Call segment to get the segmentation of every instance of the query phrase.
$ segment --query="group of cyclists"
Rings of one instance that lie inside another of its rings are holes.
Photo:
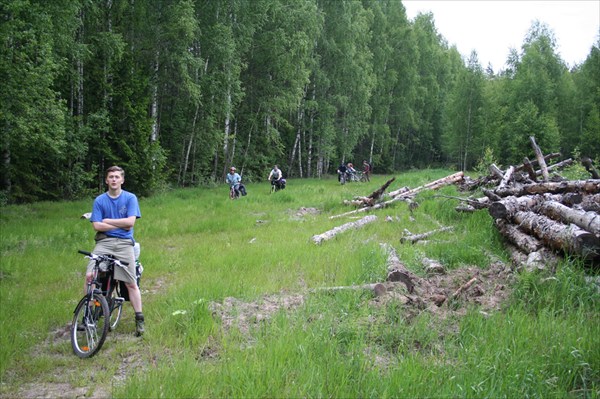
[[[226,182],[230,188],[230,198],[234,199],[239,197],[241,195],[246,195],[245,188],[242,182],[242,178],[235,167],[231,165],[229,172],[226,177]],[[267,179],[271,184],[271,193],[285,188],[286,184],[286,181],[283,176],[283,173],[278,165],[274,165],[267,178]],[[338,176],[338,181],[342,182],[349,181],[359,180],[357,171],[351,162],[345,163],[342,162],[337,170]],[[371,164],[365,160],[363,160],[362,180],[366,181],[370,181],[370,177],[372,170]]]
[[[361,180],[358,175],[359,173],[354,167],[353,163],[349,162],[346,164],[342,162],[337,170],[338,180],[343,184],[347,181],[357,181]],[[370,175],[372,171],[372,167],[370,163],[365,160],[363,160],[362,180],[366,181],[370,181]]]
[[[241,181],[242,179],[240,175],[237,172],[236,168],[233,166],[231,166],[229,172],[226,177],[226,181],[230,187],[230,198],[232,199],[239,198],[240,195],[246,195],[245,188]],[[280,190],[286,188],[286,181],[283,176],[283,172],[279,169],[278,165],[274,165],[273,169],[270,172],[267,179],[271,184],[271,190],[272,192]]]

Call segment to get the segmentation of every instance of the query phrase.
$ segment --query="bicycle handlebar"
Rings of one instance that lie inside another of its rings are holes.
[[[93,260],[98,261],[104,261],[115,262],[116,264],[120,264],[125,266],[129,266],[129,262],[121,261],[117,259],[110,255],[100,255],[94,254],[90,252],[81,250],[78,250],[78,253],[80,253],[88,257]]]

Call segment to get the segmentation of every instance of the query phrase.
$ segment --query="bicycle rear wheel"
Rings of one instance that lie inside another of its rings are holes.
[[[75,310],[71,330],[71,342],[74,353],[81,358],[88,358],[94,356],[101,348],[108,334],[110,314],[108,304],[104,296],[95,292],[90,300],[87,295],[80,301]]]

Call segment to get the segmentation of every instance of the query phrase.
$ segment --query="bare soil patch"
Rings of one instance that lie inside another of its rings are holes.
[[[408,314],[416,314],[426,310],[444,319],[451,315],[464,315],[471,305],[479,306],[484,315],[499,310],[510,294],[509,286],[513,278],[512,272],[502,262],[492,263],[486,270],[476,267],[466,267],[450,271],[445,274],[428,277],[415,286],[413,293],[408,293],[405,285],[400,282],[387,282],[381,283],[386,290],[377,293],[371,300],[375,306],[382,306],[394,301],[402,304]],[[225,329],[237,328],[243,333],[248,333],[254,327],[268,320],[280,310],[290,311],[302,305],[310,293],[298,294],[283,293],[278,295],[267,295],[254,301],[246,302],[230,297],[224,299],[222,303],[212,302],[209,307],[215,317],[220,319]],[[475,277],[476,281],[458,295],[454,296],[458,289]]]

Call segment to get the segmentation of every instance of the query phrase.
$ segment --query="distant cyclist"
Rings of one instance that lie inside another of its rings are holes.
[[[278,165],[274,165],[273,169],[271,170],[269,174],[268,179],[271,183],[271,185],[274,185],[278,187],[278,188],[282,188],[283,173],[282,172],[278,167]]]
[[[338,181],[342,182],[342,178],[344,179],[344,183],[345,181],[347,170],[347,165],[342,162],[338,168],[337,170],[338,176]]]
[[[232,166],[229,173],[228,173],[226,177],[226,182],[230,185],[230,189],[234,189],[235,197],[239,197],[240,193],[241,176],[237,173],[236,172],[236,168]]]
[[[351,162],[347,164],[347,168],[346,170],[349,177],[350,178],[355,175],[356,175],[356,170]]]
[[[370,182],[370,175],[372,171],[372,167],[370,163],[365,160],[363,160],[363,174],[365,177],[366,181]]]

